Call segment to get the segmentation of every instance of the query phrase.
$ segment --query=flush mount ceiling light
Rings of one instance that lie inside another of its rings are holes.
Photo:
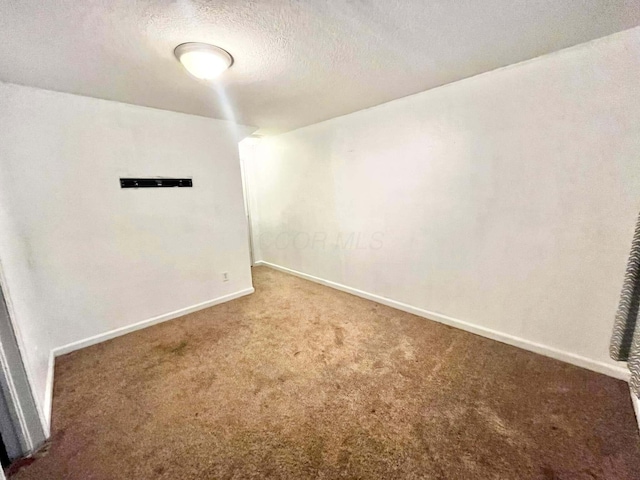
[[[191,42],[180,44],[175,48],[174,53],[176,57],[190,74],[200,79],[207,80],[211,80],[217,77],[233,64],[233,57],[226,51],[213,45],[202,43]]]

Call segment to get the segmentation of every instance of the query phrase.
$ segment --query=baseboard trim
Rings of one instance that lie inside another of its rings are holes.
[[[220,304],[254,293],[255,289],[251,287],[237,292],[161,315],[100,334],[53,349],[50,353],[46,386],[46,396],[44,404],[44,412],[46,423],[45,429],[47,438],[50,434],[52,411],[55,358],[62,355],[112,339],[141,329],[186,315],[194,312]]]
[[[145,320],[100,334],[53,349],[54,356],[60,356],[74,351],[83,348],[112,339],[125,334],[135,331],[197,311],[230,301],[255,292],[254,288],[249,288],[237,292],[168,313]]]
[[[256,261],[255,266],[265,266],[348,293],[412,314],[470,332],[488,338],[584,368],[593,371],[625,381],[629,381],[629,372],[625,367],[612,365],[531,341],[441,314],[423,309],[384,297],[311,275],[265,261]]]

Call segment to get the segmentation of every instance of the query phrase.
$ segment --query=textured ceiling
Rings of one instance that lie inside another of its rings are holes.
[[[640,0],[357,0],[227,0],[221,1],[169,0],[0,0],[0,80],[49,89],[219,118],[225,118],[260,127],[263,134],[281,132],[354,111],[640,25]],[[217,44],[232,53],[236,62],[214,88],[189,77],[172,55],[173,47],[188,40]]]

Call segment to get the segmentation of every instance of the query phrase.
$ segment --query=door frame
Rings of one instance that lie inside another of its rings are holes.
[[[11,313],[11,305],[8,299],[5,279],[0,263],[0,430],[9,458],[13,460],[31,454],[43,444],[47,437],[26,370]]]

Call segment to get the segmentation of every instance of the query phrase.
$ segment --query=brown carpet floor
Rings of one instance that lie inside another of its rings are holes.
[[[52,441],[49,450],[14,474],[13,479],[317,479],[640,479],[640,441],[626,383],[439,324],[263,267],[254,269],[255,294],[66,355],[56,362]]]

